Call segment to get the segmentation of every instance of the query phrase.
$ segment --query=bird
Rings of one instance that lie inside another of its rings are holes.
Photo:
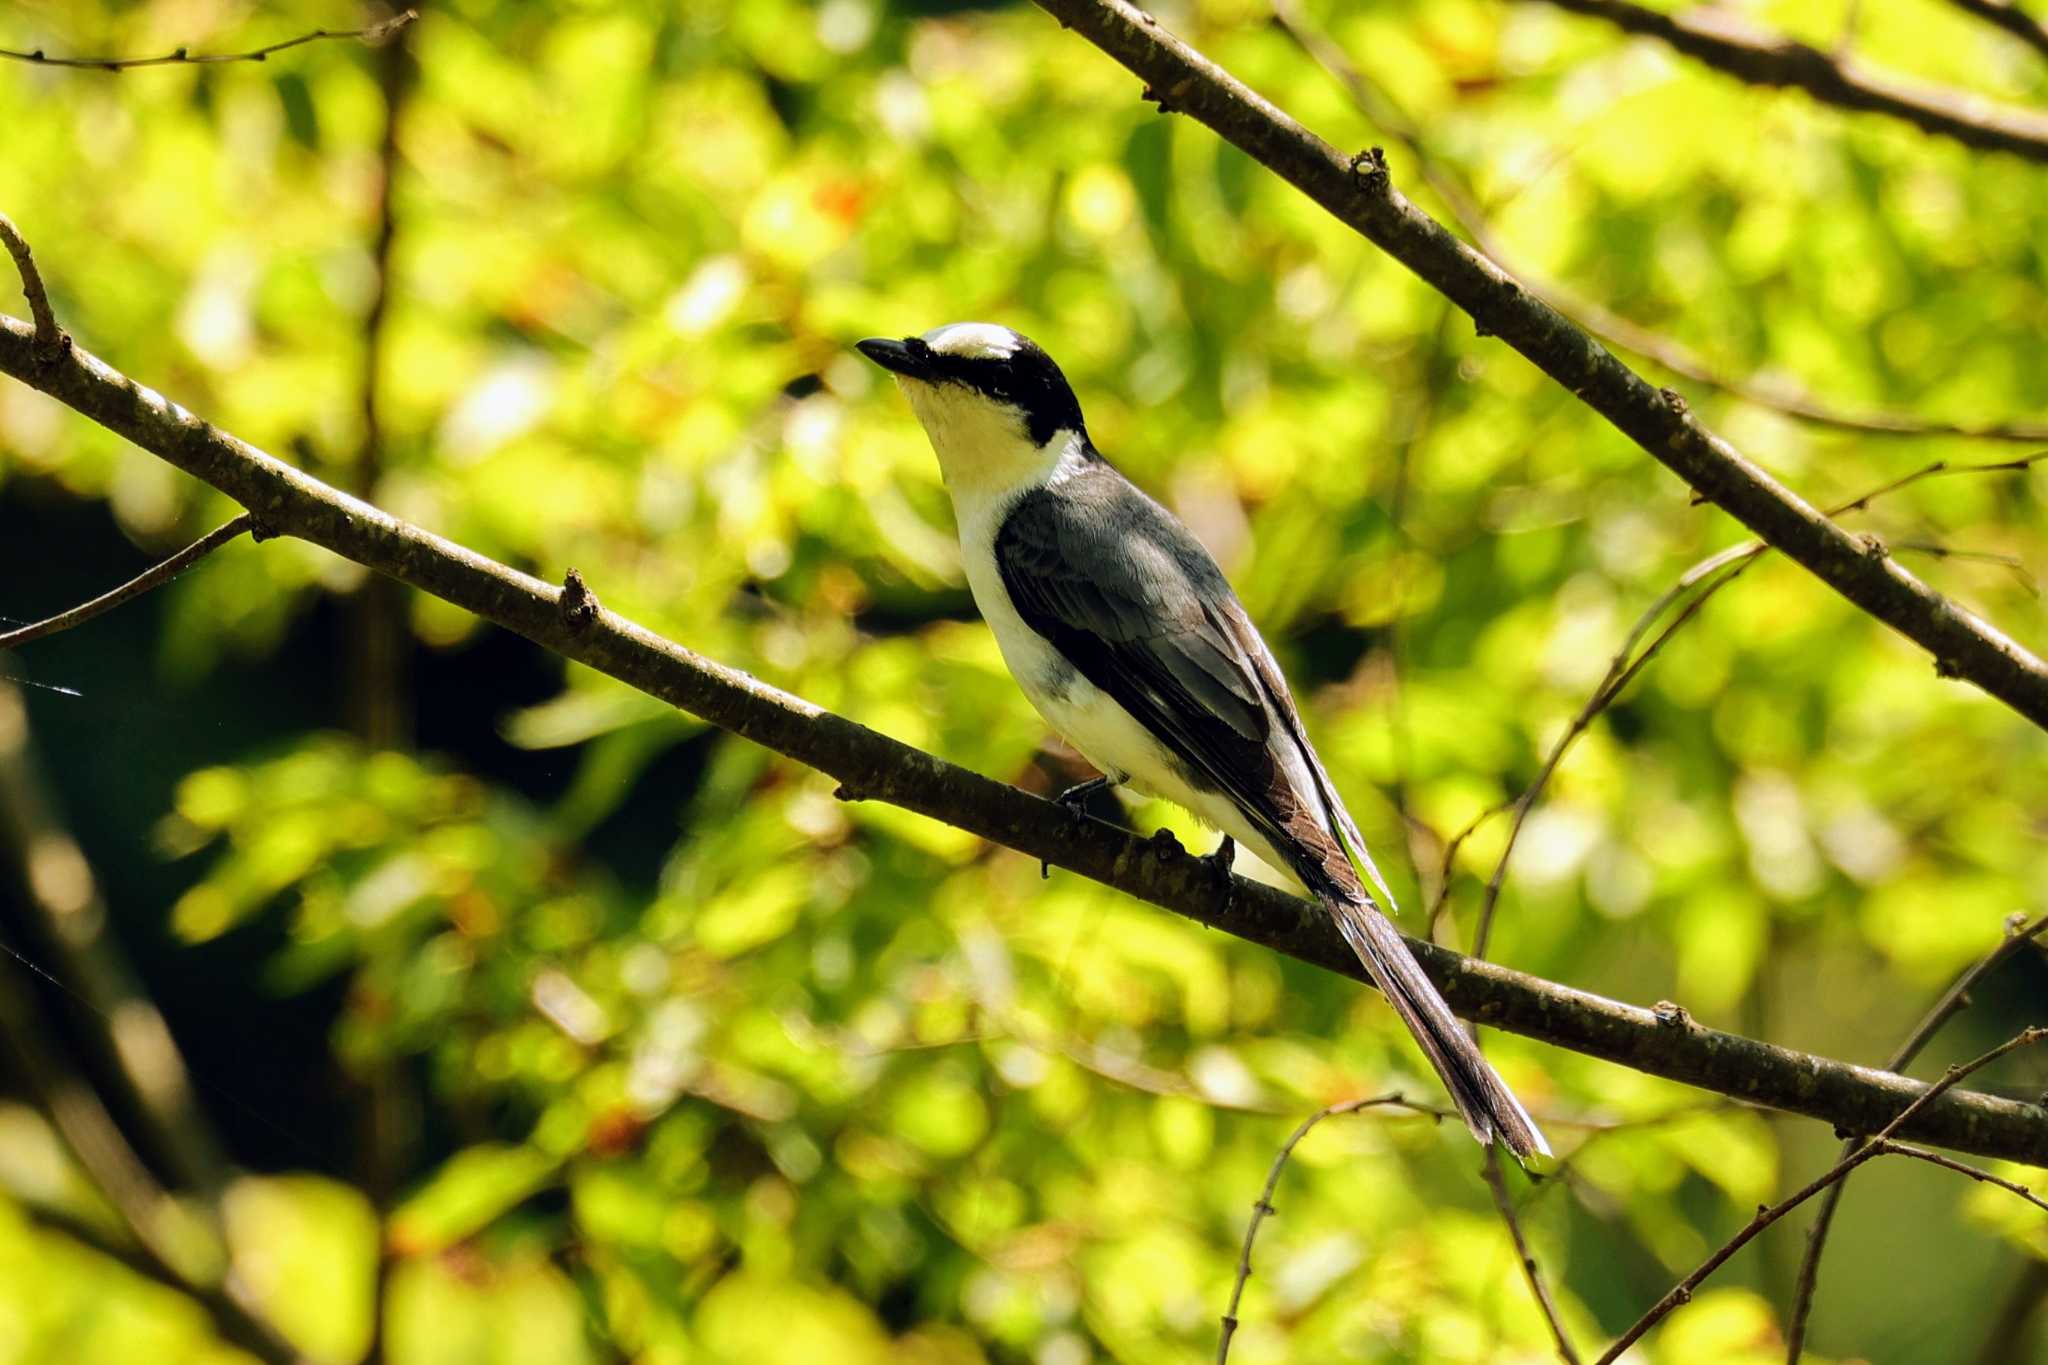
[[[1212,556],[1174,515],[1117,471],[1091,442],[1075,391],[1047,351],[1006,325],[960,321],[912,337],[861,339],[855,348],[893,375],[932,444],[953,506],[967,582],[1011,675],[1044,719],[1102,774],[1057,798],[1076,814],[1095,791],[1124,786],[1177,803],[1224,835],[1215,857],[1226,870],[1239,843],[1296,880],[1321,904],[1436,1070],[1473,1137],[1485,1145],[1499,1138],[1519,1160],[1550,1153],[1535,1122],[1458,1023],[1389,918],[1397,907],[1310,739],[1275,658]]]

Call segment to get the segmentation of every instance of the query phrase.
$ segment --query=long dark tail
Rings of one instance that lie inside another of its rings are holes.
[[[1498,1135],[1519,1160],[1551,1151],[1528,1113],[1479,1052],[1421,968],[1392,922],[1373,905],[1352,902],[1339,895],[1326,893],[1319,896],[1358,957],[1436,1069],[1474,1138],[1485,1145]]]

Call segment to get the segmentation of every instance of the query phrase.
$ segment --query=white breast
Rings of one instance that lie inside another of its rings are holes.
[[[1167,799],[1192,812],[1207,825],[1228,834],[1284,875],[1286,863],[1226,796],[1193,788],[1184,780],[1157,739],[1119,703],[1073,669],[1046,640],[1021,619],[1003,582],[992,551],[997,532],[1014,496],[977,501],[971,509],[956,498],[964,565],[975,604],[993,632],[1003,659],[1029,701],[1053,729],[1098,770],[1140,792]]]

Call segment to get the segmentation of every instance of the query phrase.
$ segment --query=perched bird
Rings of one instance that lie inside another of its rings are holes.
[[[1549,1151],[1533,1121],[1457,1022],[1387,917],[1395,904],[1306,733],[1276,662],[1212,557],[1174,516],[1112,468],[1089,440],[1077,399],[1055,362],[1035,343],[1006,327],[969,321],[908,338],[862,340],[857,349],[894,374],[932,443],[953,502],[968,584],[1011,672],[1040,714],[1104,775],[1061,795],[1070,809],[1102,787],[1125,784],[1182,805],[1226,836],[1217,856],[1226,868],[1236,840],[1299,881],[1323,905],[1438,1072],[1476,1140],[1502,1139],[1518,1158]]]

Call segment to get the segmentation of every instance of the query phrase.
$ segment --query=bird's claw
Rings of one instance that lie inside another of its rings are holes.
[[[1213,852],[1202,860],[1210,869],[1219,887],[1228,887],[1231,880],[1236,847],[1233,838],[1226,834]]]
[[[1054,802],[1066,809],[1076,825],[1086,817],[1086,803],[1097,792],[1114,785],[1113,780],[1106,776],[1099,776],[1066,788],[1053,798]],[[1041,859],[1041,880],[1049,879],[1050,866],[1048,861]]]

